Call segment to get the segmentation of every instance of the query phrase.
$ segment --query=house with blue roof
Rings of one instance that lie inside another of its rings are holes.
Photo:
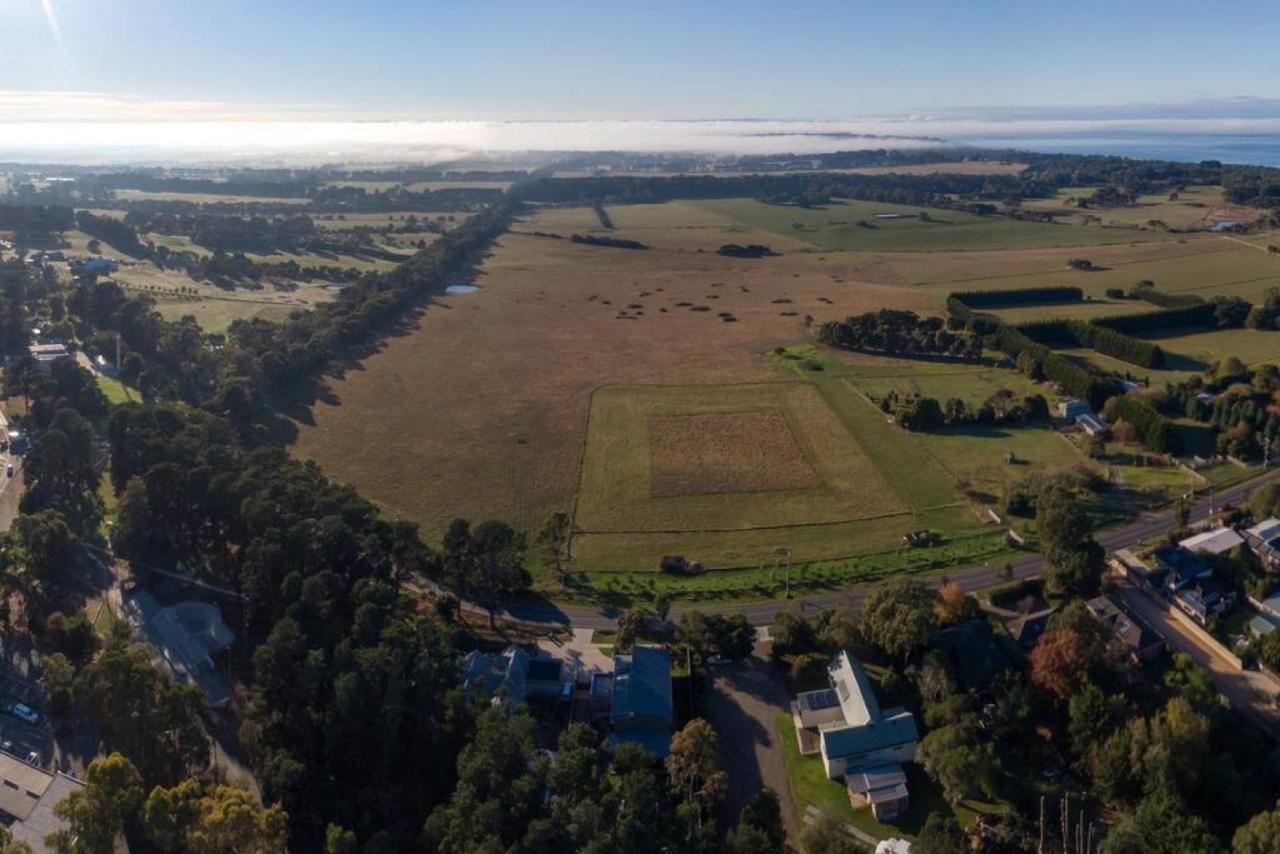
[[[674,722],[670,653],[660,648],[636,646],[630,655],[615,655],[609,715],[610,741],[614,743],[629,742],[638,744],[658,756],[665,757],[670,751],[671,732]]]
[[[1200,548],[1193,552],[1188,543],[1203,545],[1203,540],[1191,538],[1175,546],[1162,547],[1153,553],[1157,566],[1164,572],[1163,591],[1173,604],[1202,625],[1227,611],[1234,605],[1235,595],[1229,585],[1214,577],[1212,565],[1205,556],[1216,554],[1211,548]]]
[[[851,802],[856,806],[870,806],[878,821],[893,820],[909,807],[908,794],[901,763],[914,760],[919,737],[914,715],[902,708],[880,709],[870,682],[859,662],[843,649],[828,666],[829,688],[798,694],[792,705],[793,720],[802,754],[820,754],[828,777],[834,780],[844,778]]]

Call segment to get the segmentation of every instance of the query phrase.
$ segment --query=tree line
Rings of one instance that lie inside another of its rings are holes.
[[[819,328],[818,339],[821,343],[841,349],[864,352],[914,356],[948,356],[957,358],[974,359],[981,357],[982,347],[980,338],[961,329],[949,328],[947,320],[937,317],[922,317],[910,310],[882,309],[876,311],[847,317],[844,321],[827,321]]]

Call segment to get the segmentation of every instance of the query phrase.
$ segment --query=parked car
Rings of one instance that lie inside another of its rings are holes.
[[[10,709],[10,713],[22,720],[30,724],[37,724],[40,720],[40,715],[24,703],[15,703]]]
[[[26,755],[26,760],[29,764],[38,765],[40,764],[40,757],[39,753],[35,751],[31,751]]]
[[[7,477],[12,478],[15,473],[15,467],[10,463],[7,467]]]
[[[12,754],[14,751],[14,744],[11,740],[7,740],[0,741],[0,751]]]

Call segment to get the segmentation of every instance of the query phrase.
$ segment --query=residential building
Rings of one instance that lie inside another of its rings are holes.
[[[1153,577],[1153,585],[1178,608],[1202,625],[1227,611],[1234,605],[1235,593],[1231,588],[1213,577],[1213,568],[1204,556],[1214,554],[1214,549],[1227,547],[1232,538],[1222,536],[1227,529],[1219,528],[1183,541],[1192,544],[1198,551],[1194,553],[1181,545],[1164,547],[1152,553],[1160,574],[1157,582]]]
[[[1209,620],[1227,612],[1235,603],[1235,594],[1233,590],[1216,578],[1210,577],[1197,580],[1177,591],[1172,598],[1174,604],[1202,625],[1207,624]]]
[[[512,644],[497,654],[488,654],[478,650],[470,651],[461,661],[462,683],[470,690],[481,690],[495,704],[501,704],[509,707],[532,697],[559,697],[563,685],[562,678],[563,664],[557,659],[531,656],[522,648]]]
[[[1025,650],[1029,650],[1034,647],[1039,638],[1047,628],[1048,621],[1057,608],[1052,606],[1036,612],[1023,614],[1006,622],[1006,628],[1012,638]]]
[[[50,371],[52,362],[59,358],[69,357],[71,355],[64,343],[56,342],[34,344],[30,345],[28,349],[29,355],[36,361],[39,368],[44,371]]]
[[[1233,529],[1229,527],[1220,527],[1207,530],[1180,541],[1178,545],[1182,548],[1194,554],[1203,554],[1214,556],[1225,554],[1245,543],[1245,538]]]
[[[1059,417],[1064,419],[1073,420],[1078,416],[1086,414],[1092,414],[1092,410],[1087,402],[1082,400],[1073,398],[1059,403],[1056,408],[1056,413]]]
[[[78,275],[91,273],[98,274],[109,274],[115,272],[118,268],[118,264],[114,259],[104,256],[92,256],[86,259],[71,261],[71,269],[74,275]]]
[[[1280,622],[1280,593],[1275,593],[1259,601],[1251,599],[1252,604],[1263,614],[1276,622]]]
[[[1272,572],[1280,571],[1280,520],[1272,517],[1250,527],[1243,532],[1246,543],[1258,558],[1265,569]]]
[[[1076,426],[1088,435],[1092,437],[1104,436],[1109,432],[1110,428],[1101,417],[1090,413],[1083,413],[1074,418]]]
[[[610,741],[616,744],[624,742],[636,743],[660,757],[666,757],[670,751],[671,732],[674,722],[670,653],[660,648],[636,646],[630,655],[615,655],[609,718],[611,730]]]
[[[1129,657],[1136,663],[1148,662],[1165,652],[1165,640],[1160,634],[1109,596],[1103,595],[1087,601],[1086,606],[1094,617],[1108,630],[1125,649]]]
[[[518,646],[512,645],[493,655],[477,650],[470,651],[462,660],[461,665],[463,685],[469,690],[478,690],[490,698],[493,704],[511,706],[524,701],[527,694],[526,679],[529,655]]]
[[[1196,581],[1212,577],[1212,566],[1201,557],[1178,546],[1166,546],[1155,551],[1152,555],[1159,570],[1163,573],[1159,585],[1170,593],[1174,593]]]
[[[69,827],[65,821],[54,814],[54,807],[71,793],[83,788],[83,782],[64,773],[48,771],[41,767],[24,762],[8,753],[0,752],[0,824],[6,825],[14,840],[25,843],[37,852],[53,851],[45,842],[46,836]],[[117,845],[117,850],[121,850],[122,840]]]
[[[841,651],[828,666],[829,688],[800,693],[792,704],[793,721],[802,754],[820,753],[827,776],[834,780],[844,778],[849,796],[855,805],[869,805],[877,819],[886,820],[901,814],[910,805],[901,763],[914,761],[918,737],[914,715],[900,707],[881,711],[863,667],[846,651]]]

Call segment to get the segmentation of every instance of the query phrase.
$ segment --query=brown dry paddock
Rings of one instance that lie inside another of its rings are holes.
[[[301,424],[295,453],[319,461],[330,475],[354,485],[396,516],[420,522],[429,536],[439,536],[451,517],[502,518],[531,527],[547,512],[571,509],[579,476],[590,394],[602,384],[679,384],[775,381],[779,375],[763,355],[770,346],[796,341],[806,335],[805,314],[822,321],[887,306],[936,312],[937,296],[883,281],[895,278],[876,255],[848,253],[796,253],[756,260],[724,258],[713,250],[734,237],[713,228],[700,228],[697,248],[691,248],[688,231],[679,231],[678,248],[635,251],[590,246],[518,234],[503,235],[479,278],[479,293],[438,298],[420,314],[413,332],[387,341],[384,349],[332,384],[332,394],[314,407],[314,424]],[[713,286],[720,297],[714,311],[694,311]],[[543,228],[536,215],[517,227],[529,231]],[[730,311],[738,322],[722,323],[718,311]],[[861,281],[862,270],[875,270],[874,281]],[[653,244],[669,243],[655,230]]]
[[[656,497],[681,495],[750,492],[817,488],[821,483],[779,409],[725,413],[707,413],[667,416],[651,416],[648,424],[650,463],[650,495]]]

